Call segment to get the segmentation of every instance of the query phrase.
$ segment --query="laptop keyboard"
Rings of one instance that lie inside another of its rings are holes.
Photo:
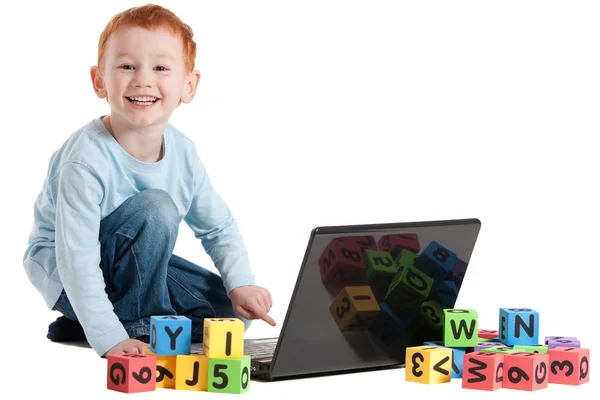
[[[277,344],[277,338],[270,338],[268,339],[246,339],[244,346],[244,354],[249,356],[253,359],[272,358]]]

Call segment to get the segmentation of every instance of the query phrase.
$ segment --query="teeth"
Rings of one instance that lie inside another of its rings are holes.
[[[146,96],[141,96],[143,97],[128,97],[132,100],[142,102],[152,102],[158,98]]]

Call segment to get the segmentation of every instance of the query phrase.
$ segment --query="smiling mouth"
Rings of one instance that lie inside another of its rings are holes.
[[[155,103],[159,100],[161,100],[159,98],[151,97],[126,97],[127,100],[134,104],[145,105],[150,105]]]

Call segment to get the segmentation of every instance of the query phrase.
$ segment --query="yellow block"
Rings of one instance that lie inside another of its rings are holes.
[[[342,289],[334,299],[330,306],[330,311],[340,331],[347,331],[362,330],[368,328],[380,311],[381,310],[370,287],[366,285],[364,286],[347,286]]]
[[[198,354],[192,354],[188,355],[175,355],[176,361],[175,388],[177,390],[186,390],[207,391],[208,385],[208,358],[206,355]]]
[[[406,352],[405,369],[405,375],[406,381],[428,384],[446,383],[451,381],[453,354],[452,350],[448,348],[432,346],[418,346],[407,348]]]
[[[175,388],[176,379],[176,356],[173,355],[169,356],[165,356],[157,355],[156,358],[157,359],[156,366],[156,388]]]
[[[203,342],[203,352],[209,358],[239,358],[243,357],[244,347],[244,333],[245,327],[243,322],[237,318],[214,318],[210,319],[204,319]]]

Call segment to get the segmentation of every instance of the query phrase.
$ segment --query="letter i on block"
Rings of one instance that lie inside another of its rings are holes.
[[[462,388],[483,390],[492,391],[502,388],[503,380],[503,361],[504,355],[499,353],[479,352],[474,353],[468,353],[464,356],[462,380]]]
[[[141,354],[119,354],[107,355],[107,389],[127,393],[132,393],[154,391],[156,388],[156,356]]]
[[[241,358],[244,354],[244,335],[245,325],[240,319],[236,318],[204,318],[203,343],[204,354],[209,358]]]
[[[150,337],[150,350],[157,355],[168,355],[189,354],[191,347],[191,320],[184,316],[152,316],[150,319],[151,328]]]
[[[406,352],[405,367],[405,381],[428,384],[446,383],[451,381],[452,362],[453,356],[452,350],[448,348],[435,346],[418,346],[407,348]]]
[[[529,308],[500,308],[499,325],[499,340],[508,346],[523,345],[533,345],[538,344],[539,320],[539,313]]]
[[[584,384],[589,381],[590,355],[590,350],[585,348],[565,347],[556,347],[547,351],[548,352],[550,366],[549,377],[549,383],[555,384],[576,385]]]
[[[444,341],[444,345],[450,347],[475,347],[478,343],[478,315],[476,310],[450,309],[444,309],[444,331],[443,335]]]

